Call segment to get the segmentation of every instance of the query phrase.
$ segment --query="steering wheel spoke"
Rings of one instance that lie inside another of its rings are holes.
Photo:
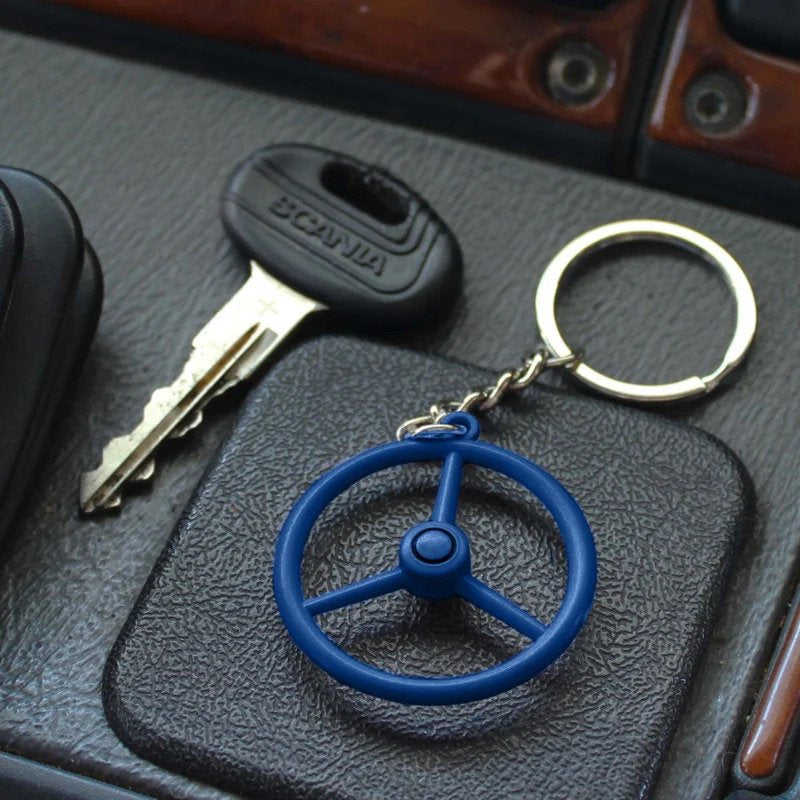
[[[321,595],[304,600],[303,607],[313,616],[330,612],[351,605],[381,596],[405,588],[405,580],[403,574],[399,568],[394,568],[337,589],[332,590]]]
[[[467,575],[462,579],[459,589],[459,595],[466,600],[535,642],[540,637],[546,632],[547,626],[528,612],[472,575]]]
[[[459,453],[451,452],[445,458],[432,514],[431,521],[436,522],[455,523],[463,469],[463,459]]]

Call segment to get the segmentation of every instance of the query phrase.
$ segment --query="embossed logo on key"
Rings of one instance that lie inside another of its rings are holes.
[[[346,231],[331,221],[322,217],[315,211],[297,201],[291,199],[285,195],[282,195],[268,207],[273,216],[289,222],[293,228],[309,237],[316,239],[329,249],[339,253],[356,265],[370,270],[376,275],[380,276],[386,264],[386,254],[380,252],[353,234]]]

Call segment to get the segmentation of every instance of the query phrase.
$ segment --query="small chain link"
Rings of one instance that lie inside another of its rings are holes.
[[[458,430],[457,426],[442,423],[443,418],[452,412],[478,412],[492,410],[509,392],[517,392],[524,389],[536,381],[545,369],[560,367],[573,368],[580,359],[575,353],[562,357],[554,357],[545,347],[540,346],[525,358],[521,366],[515,369],[504,371],[493,384],[479,389],[473,389],[460,401],[448,400],[432,405],[428,413],[405,421],[397,430],[396,439],[401,440],[410,435],[426,432]]]

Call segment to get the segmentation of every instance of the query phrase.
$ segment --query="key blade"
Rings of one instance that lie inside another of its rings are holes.
[[[120,488],[134,477],[156,448],[213,387],[229,365],[250,346],[258,335],[258,326],[251,326],[238,337],[231,348],[216,357],[208,358],[208,352],[200,348],[196,349],[180,376],[171,386],[160,388],[152,394],[139,425],[129,434],[110,440],[103,450],[101,464],[96,470],[84,473],[81,477],[80,492],[81,510],[86,513],[121,506]],[[211,361],[210,367],[202,371],[195,368],[193,362],[201,363]]]
[[[103,450],[100,467],[82,475],[80,485],[80,508],[86,514],[118,506],[120,491],[141,469],[152,456],[156,448],[175,431],[179,430],[217,393],[221,384],[232,385],[240,379],[236,366],[243,362],[241,376],[249,375],[306,315],[322,308],[320,304],[293,291],[270,276],[256,262],[251,262],[251,274],[247,281],[193,339],[191,354],[177,379],[170,385],[155,390],[145,408],[141,421],[131,433],[112,439]]]
[[[269,283],[270,302],[262,304],[261,316],[265,326],[264,332],[242,356],[225,376],[225,380],[229,382],[227,388],[250,377],[268,358],[305,317],[314,312],[328,309],[325,305],[303,295],[270,276],[256,261],[250,260],[251,270],[260,272]]]

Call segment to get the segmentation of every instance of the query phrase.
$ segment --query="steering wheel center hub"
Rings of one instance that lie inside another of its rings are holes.
[[[455,542],[452,536],[447,532],[437,528],[433,528],[416,534],[412,542],[412,551],[417,558],[426,563],[437,564],[447,561],[453,554],[455,550]]]
[[[438,521],[427,521],[411,528],[401,540],[399,551],[399,567],[404,576],[408,591],[420,597],[428,599],[440,599],[457,594],[459,581],[470,572],[470,549],[467,537],[455,524]]]

